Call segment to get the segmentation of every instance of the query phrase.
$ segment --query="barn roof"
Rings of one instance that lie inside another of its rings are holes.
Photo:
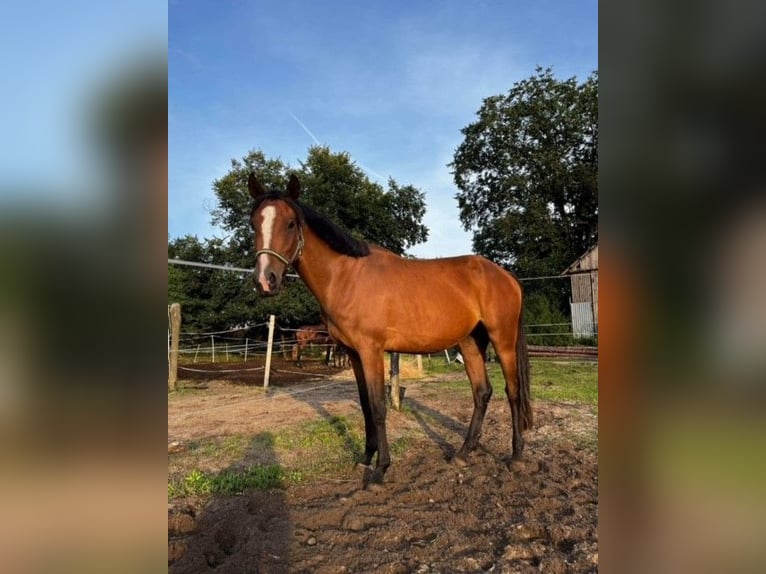
[[[598,270],[598,244],[595,244],[563,271],[562,275],[566,275],[594,270]]]

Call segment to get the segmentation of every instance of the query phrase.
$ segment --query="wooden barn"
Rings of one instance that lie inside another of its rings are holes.
[[[594,337],[598,332],[598,243],[587,251],[567,268],[561,275],[570,275],[572,293],[571,297],[572,327],[574,336],[578,338]]]

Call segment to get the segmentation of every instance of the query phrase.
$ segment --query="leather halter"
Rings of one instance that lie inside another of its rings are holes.
[[[302,255],[305,242],[301,225],[299,223],[298,228],[298,241],[295,252],[289,260],[283,255],[276,251],[269,249],[263,249],[256,251],[255,256],[256,262],[260,254],[265,254],[274,256],[288,266],[292,266],[295,260]]]

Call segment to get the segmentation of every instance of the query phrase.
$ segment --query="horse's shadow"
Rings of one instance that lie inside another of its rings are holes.
[[[468,425],[431,407],[416,399],[406,397],[403,404],[403,413],[414,418],[427,437],[441,450],[445,460],[450,461],[457,451],[457,445],[461,444],[468,430]],[[354,438],[346,425],[335,424],[339,416],[327,409],[322,399],[308,393],[303,396],[304,403],[311,406],[320,417],[327,422],[343,441],[344,446],[353,454],[354,459],[357,463],[362,460],[364,452],[364,445]],[[354,384],[353,399],[361,414],[358,395]],[[388,410],[393,410],[389,403]]]
[[[445,460],[451,461],[457,451],[455,444],[456,435],[464,437],[467,431],[467,425],[412,398],[406,398],[408,409],[429,439],[435,443],[441,450]]]
[[[342,440],[345,448],[352,453],[355,461],[361,460],[363,455],[363,443],[359,443],[351,434],[347,425],[343,424],[337,424],[338,416],[333,414],[324,406],[323,402],[317,399],[312,400],[309,396],[306,401],[330,426],[333,430]]]
[[[222,478],[228,476],[232,485],[237,476],[248,475],[252,484],[242,484],[242,492],[218,492],[214,491],[201,506],[181,504],[175,515],[186,514],[185,521],[192,524],[181,533],[171,531],[171,525],[180,521],[169,513],[169,558],[168,573],[173,574],[204,572],[214,568],[229,572],[239,572],[251,569],[258,572],[286,573],[290,571],[290,551],[289,542],[295,534],[295,527],[289,514],[287,497],[282,488],[284,470],[276,453],[274,435],[268,431],[252,436],[242,455],[217,474],[216,485],[227,484]]]

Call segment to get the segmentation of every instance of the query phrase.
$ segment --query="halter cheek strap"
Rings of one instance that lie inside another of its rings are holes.
[[[263,249],[256,251],[255,255],[256,261],[260,254],[272,255],[281,261],[287,266],[291,266],[296,259],[302,255],[304,246],[304,238],[302,230],[302,227],[298,226],[298,242],[295,251],[290,259],[275,251],[270,249]]]

